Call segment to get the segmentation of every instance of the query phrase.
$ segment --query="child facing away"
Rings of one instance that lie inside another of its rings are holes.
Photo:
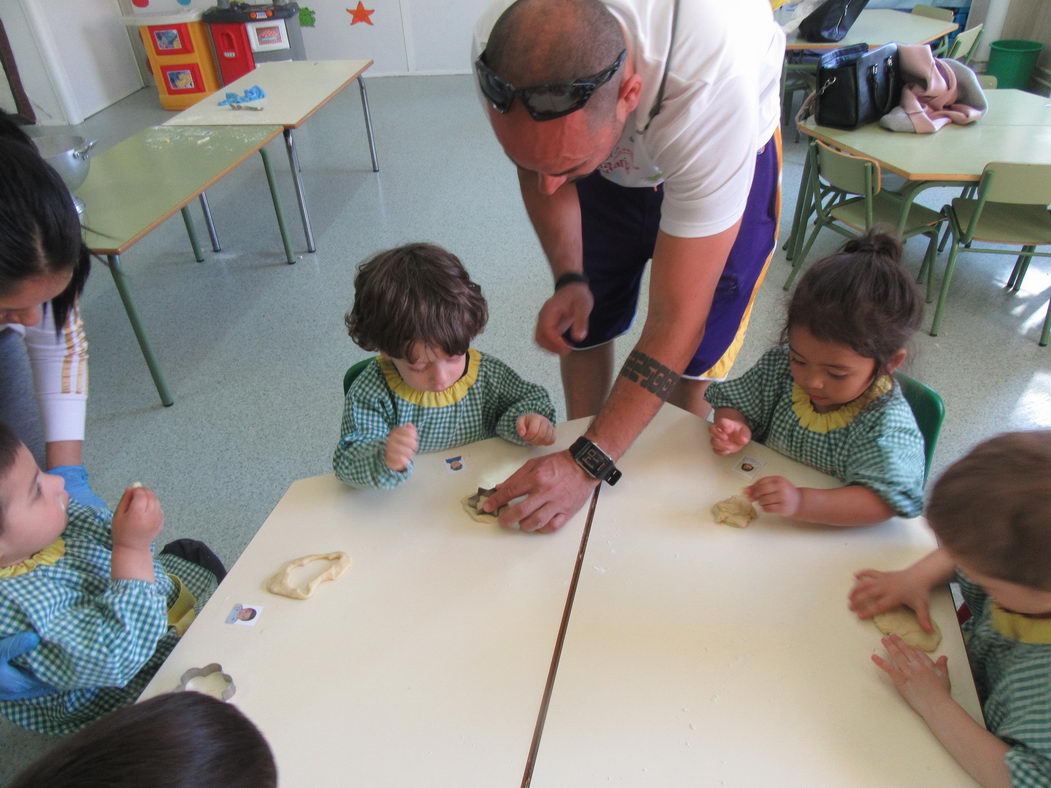
[[[0,638],[29,630],[40,644],[12,660],[12,666],[28,672],[55,691],[30,697],[0,701],[0,713],[18,725],[44,733],[67,734],[122,705],[134,701],[173,648],[179,636],[216,587],[224,571],[220,562],[203,544],[189,540],[173,541],[155,561],[151,544],[162,530],[164,516],[155,494],[144,486],[127,489],[114,513],[74,502],[65,491],[62,477],[41,472],[30,452],[7,425],[0,422]]]
[[[858,572],[848,605],[864,619],[902,604],[913,608],[922,626],[929,631],[928,592],[954,579],[959,583],[972,617],[963,624],[966,647],[987,728],[974,720],[951,697],[945,655],[936,662],[895,635],[883,639],[888,657],[871,656],[874,662],[888,674],[899,692],[961,766],[982,786],[1051,786],[1051,562],[1051,431],[1005,433],[979,445],[940,476],[931,493],[926,516],[942,546],[905,570],[885,573],[869,569]]]
[[[752,439],[843,481],[845,486],[829,490],[797,487],[782,476],[762,476],[744,492],[765,511],[804,521],[845,526],[878,523],[896,514],[913,518],[923,510],[924,442],[910,407],[892,376],[908,354],[905,346],[922,319],[923,300],[918,288],[899,264],[902,248],[896,237],[873,231],[847,243],[841,251],[817,262],[802,276],[790,301],[780,345],[768,351],[739,379],[709,385],[704,398],[714,407],[714,423],[709,427],[712,449],[721,456],[738,452]]]
[[[340,439],[332,461],[337,478],[355,487],[393,488],[410,477],[416,452],[437,451],[496,436],[521,445],[548,445],[554,442],[554,410],[547,392],[540,386],[526,382],[502,362],[469,346],[487,323],[488,311],[485,299],[456,256],[435,245],[416,243],[383,252],[358,267],[353,307],[344,319],[351,337],[361,348],[381,353],[352,382],[346,395]]]

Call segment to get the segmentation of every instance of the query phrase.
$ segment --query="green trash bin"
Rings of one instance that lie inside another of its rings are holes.
[[[1044,45],[1038,42],[1023,40],[1000,40],[990,44],[991,52],[985,73],[996,76],[999,88],[1011,88],[1024,89],[1028,88],[1032,72]]]

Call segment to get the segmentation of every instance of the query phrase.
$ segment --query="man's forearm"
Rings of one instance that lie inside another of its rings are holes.
[[[518,171],[521,194],[528,214],[555,277],[568,272],[580,272],[583,268],[583,259],[580,204],[575,185],[567,182],[552,195],[544,195],[537,189],[537,174],[520,169]]]

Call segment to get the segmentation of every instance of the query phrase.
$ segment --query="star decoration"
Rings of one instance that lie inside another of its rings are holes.
[[[374,25],[370,17],[376,11],[373,9],[366,9],[363,4],[362,0],[359,1],[354,9],[346,9],[347,13],[351,14],[352,18],[351,24],[352,26],[359,23],[365,23],[369,25]]]

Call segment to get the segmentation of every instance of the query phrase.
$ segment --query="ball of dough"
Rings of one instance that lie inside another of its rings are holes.
[[[736,495],[716,503],[711,510],[715,523],[728,525],[739,528],[746,528],[751,521],[757,518],[758,514],[753,505],[744,496]]]
[[[940,644],[942,635],[936,623],[932,621],[934,632],[928,632],[923,630],[914,611],[904,606],[900,606],[876,615],[872,619],[874,625],[883,633],[887,635],[897,635],[908,644],[928,652],[933,652]]]

